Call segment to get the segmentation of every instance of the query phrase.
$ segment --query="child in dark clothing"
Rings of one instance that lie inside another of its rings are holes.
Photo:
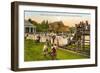
[[[56,45],[55,43],[55,45],[51,47],[51,52],[52,60],[56,59],[57,52],[56,51],[57,48],[55,47]]]

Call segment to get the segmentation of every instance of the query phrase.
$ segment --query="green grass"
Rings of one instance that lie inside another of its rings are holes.
[[[49,55],[45,57],[43,56],[43,52],[42,51],[44,43],[36,43],[35,41],[31,40],[25,40],[24,45],[25,45],[24,48],[25,46],[24,51],[24,60],[27,61],[36,61],[47,60],[51,60],[51,57]],[[71,59],[80,59],[87,58],[87,57],[80,55],[76,53],[74,53],[60,49],[57,49],[57,55],[56,59],[58,60]],[[50,52],[50,49],[49,50]]]
[[[58,50],[57,51],[57,59],[80,59],[87,58],[84,56],[80,55],[76,53],[71,53],[73,52],[65,51],[60,49]]]

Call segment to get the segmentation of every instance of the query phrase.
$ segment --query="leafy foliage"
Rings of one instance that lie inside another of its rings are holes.
[[[35,27],[37,27],[37,31],[40,32],[47,32],[49,27],[48,25],[48,21],[44,21],[46,20],[43,21],[39,24]]]
[[[28,21],[32,23],[32,24],[36,26],[36,31],[39,32],[47,32],[49,27],[48,22],[48,20],[45,21],[44,19],[41,23],[37,23],[36,21],[32,20],[29,18]]]

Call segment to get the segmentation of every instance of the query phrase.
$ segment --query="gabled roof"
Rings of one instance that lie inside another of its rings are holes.
[[[24,26],[26,26],[37,27],[35,26],[27,20],[24,20]]]

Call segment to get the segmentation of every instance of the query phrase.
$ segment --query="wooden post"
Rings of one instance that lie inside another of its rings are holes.
[[[82,23],[82,38],[83,36],[82,41],[83,41],[82,43],[83,45],[82,46],[83,52],[85,49],[85,25],[83,21]]]

